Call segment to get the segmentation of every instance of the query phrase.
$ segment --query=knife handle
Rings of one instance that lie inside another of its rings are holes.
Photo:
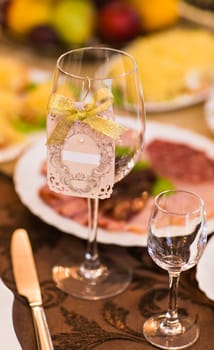
[[[36,337],[38,348],[38,350],[54,350],[51,338],[48,327],[44,310],[42,306],[38,305],[31,305],[31,307],[33,318],[34,325]]]

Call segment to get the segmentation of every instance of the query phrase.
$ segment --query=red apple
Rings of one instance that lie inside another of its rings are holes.
[[[120,1],[111,1],[103,6],[100,10],[98,16],[98,31],[101,37],[107,41],[112,42],[123,42],[134,38],[140,31],[141,27],[141,23],[140,18],[138,14],[135,9],[134,9],[129,5]]]

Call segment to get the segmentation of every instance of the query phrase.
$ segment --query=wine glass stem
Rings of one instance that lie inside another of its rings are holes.
[[[169,272],[169,299],[167,315],[167,320],[168,326],[172,326],[178,323],[179,323],[177,308],[177,298],[178,286],[180,277],[180,273],[173,273]]]
[[[86,252],[85,255],[85,259],[82,265],[85,270],[91,270],[91,271],[99,269],[100,265],[100,263],[97,244],[97,237],[98,217],[99,199],[93,199],[89,198],[88,201],[89,218],[88,216],[89,225],[88,223],[89,229],[89,235]]]

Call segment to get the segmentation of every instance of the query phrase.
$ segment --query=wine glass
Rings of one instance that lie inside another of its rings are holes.
[[[199,329],[195,321],[186,316],[179,315],[177,307],[177,294],[179,279],[181,272],[189,269],[196,265],[205,247],[207,236],[205,217],[205,212],[203,200],[196,194],[191,192],[180,190],[171,190],[160,193],[154,200],[153,210],[151,215],[148,239],[148,251],[151,257],[158,266],[168,271],[169,275],[169,295],[168,310],[166,313],[153,316],[146,321],[143,326],[143,332],[146,339],[154,345],[162,349],[182,349],[191,345],[198,339],[199,333]]]
[[[133,168],[141,154],[143,144],[145,127],[144,106],[141,84],[135,59],[127,53],[119,50],[102,47],[86,47],[72,50],[61,55],[57,61],[48,107],[47,128],[47,181],[51,190],[70,196],[84,197],[88,200],[89,216],[89,235],[86,252],[83,261],[72,261],[72,257],[67,257],[53,268],[53,278],[59,288],[69,294],[83,299],[96,300],[112,296],[125,291],[131,280],[131,269],[125,262],[119,263],[109,256],[105,258],[99,256],[97,244],[98,210],[100,200],[110,197],[115,183],[125,177]]]

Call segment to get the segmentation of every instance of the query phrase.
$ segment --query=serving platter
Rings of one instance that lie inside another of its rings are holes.
[[[88,228],[74,221],[59,214],[42,200],[39,195],[39,189],[47,182],[44,176],[41,172],[41,167],[46,157],[45,135],[38,141],[21,156],[16,165],[14,173],[14,181],[16,191],[24,205],[34,214],[47,223],[57,228],[63,232],[74,235],[83,239],[87,239],[88,235]],[[156,122],[147,122],[146,137],[146,144],[157,138],[174,142],[182,143],[205,152],[207,156],[213,158],[214,142],[205,137],[188,130],[170,125]],[[107,244],[115,244],[123,246],[146,246],[147,242],[147,238],[149,215],[147,215],[142,225],[145,229],[141,233],[137,233],[128,231],[110,231],[100,228],[98,234],[98,241]],[[209,217],[208,224],[208,233],[214,232],[214,212],[213,217]],[[207,204],[212,207],[212,201]],[[195,191],[197,191],[197,185],[195,185]]]
[[[57,213],[50,207],[43,202],[39,195],[39,188],[44,185],[45,181],[44,177],[41,172],[41,167],[46,155],[45,137],[40,137],[42,138],[23,154],[17,162],[14,173],[14,182],[16,191],[24,205],[29,208],[32,213],[39,217],[44,221],[49,224],[68,234],[73,234],[78,237],[86,240],[88,236],[88,228],[68,218],[62,216]],[[123,245],[126,246],[146,246],[146,235],[141,235],[128,232],[109,232],[99,228],[98,241],[103,243]]]
[[[183,18],[191,21],[196,24],[201,25],[213,30],[214,28],[214,12],[197,7],[184,1],[179,1],[178,4],[178,9],[179,15]]]
[[[196,278],[198,282],[199,286],[199,287],[206,295],[209,299],[214,300],[214,261],[213,257],[214,251],[214,236],[212,236],[209,240],[206,247],[204,252],[197,266],[196,271]]]
[[[207,88],[204,89],[204,90],[192,92],[191,94],[182,94],[170,100],[158,102],[152,101],[154,102],[146,102],[145,100],[145,106],[146,112],[151,113],[160,113],[169,112],[182,109],[193,106],[200,103],[205,102],[209,95],[210,95],[211,87]]]

